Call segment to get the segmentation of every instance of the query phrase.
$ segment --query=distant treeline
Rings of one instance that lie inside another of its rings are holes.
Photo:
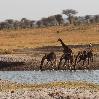
[[[99,23],[99,15],[90,15],[80,16],[76,16],[77,13],[79,13],[75,10],[71,9],[67,9],[62,11],[62,14],[59,14],[50,16],[46,18],[42,18],[41,20],[30,20],[26,18],[22,18],[19,22],[19,20],[8,19],[2,22],[0,22],[0,30],[7,29],[21,29],[30,28],[34,28],[38,27],[36,28],[43,27],[53,26],[62,25],[66,25],[64,26],[72,24],[73,25],[79,25],[90,24]],[[63,16],[61,15],[64,14],[67,16],[67,18],[63,18]]]

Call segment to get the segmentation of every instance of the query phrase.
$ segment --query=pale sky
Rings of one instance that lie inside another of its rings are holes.
[[[19,20],[24,17],[28,19],[32,19],[37,20],[43,18],[43,17],[47,17],[51,15],[60,14],[62,13],[62,10],[67,9],[74,9],[78,11],[79,13],[78,15],[84,16],[82,15],[88,15],[99,14],[99,0],[0,0],[0,20],[11,19],[17,19]]]

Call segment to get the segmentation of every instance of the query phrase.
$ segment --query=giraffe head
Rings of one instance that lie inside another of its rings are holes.
[[[87,46],[92,47],[92,44],[91,43]]]
[[[58,41],[62,41],[63,40],[59,38]]]

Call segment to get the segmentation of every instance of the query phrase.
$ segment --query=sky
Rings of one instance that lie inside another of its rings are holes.
[[[34,20],[38,20],[42,18],[57,14],[62,14],[62,10],[69,9],[74,9],[78,11],[78,16],[91,15],[99,14],[99,0],[0,0],[0,21],[2,20],[9,19],[13,19],[20,20],[21,18],[25,18]]]

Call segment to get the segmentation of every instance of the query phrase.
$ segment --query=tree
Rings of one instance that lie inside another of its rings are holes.
[[[14,29],[14,24],[15,20],[11,19],[7,19],[6,21],[5,19],[5,22],[7,26],[8,29]]]
[[[35,24],[36,21],[35,20],[31,20],[30,23],[30,28],[33,28]]]
[[[10,24],[13,24],[14,22],[14,20],[12,19],[11,19],[4,20]]]
[[[58,24],[57,19],[56,21],[55,15],[50,16],[48,17],[48,21],[50,25],[50,26],[54,26]]]
[[[27,18],[22,18],[21,21],[21,27],[24,28],[30,28],[31,26],[31,20],[25,19]]]
[[[42,18],[43,25],[47,27],[48,25],[49,27],[49,22],[48,18]]]
[[[20,25],[20,21],[16,20],[15,19],[14,25],[14,29],[20,29],[21,28]]]
[[[42,21],[40,20],[38,20],[36,24],[38,27],[39,29],[42,25]]]
[[[56,16],[55,14],[55,17],[59,25],[61,25],[63,23],[63,19],[61,14],[57,14]]]
[[[95,15],[94,18],[96,23],[99,23],[99,15]]]
[[[85,19],[89,25],[90,22],[91,16],[91,15],[87,15],[86,14]]]
[[[70,9],[66,9],[65,11],[64,9],[62,13],[68,16],[68,19],[71,25],[72,24],[74,23],[74,15],[78,13],[76,10]]]

